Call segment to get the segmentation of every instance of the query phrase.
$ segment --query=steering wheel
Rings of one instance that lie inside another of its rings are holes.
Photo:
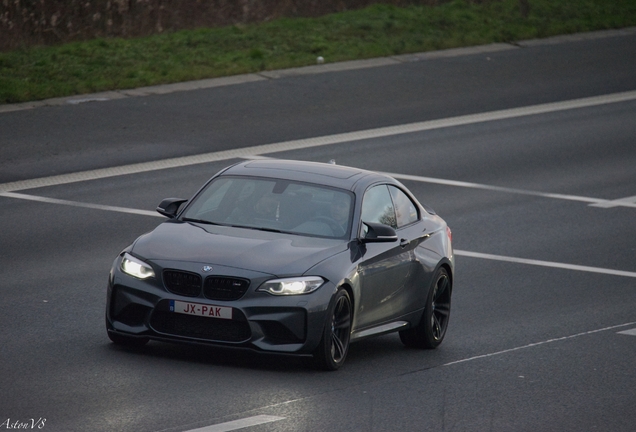
[[[339,223],[333,219],[327,216],[315,216],[310,219],[310,221],[316,221],[321,222],[329,226],[332,232],[335,237],[340,237],[344,235],[345,231]]]

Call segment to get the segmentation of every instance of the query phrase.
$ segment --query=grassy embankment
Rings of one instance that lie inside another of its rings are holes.
[[[493,0],[478,4],[455,0],[438,6],[417,6],[402,8],[383,5],[311,19],[282,19],[262,24],[177,32],[136,39],[100,39],[57,46],[22,49],[0,54],[0,103],[11,103],[102,91],[129,88],[315,64],[317,55],[324,57],[326,62],[333,62],[474,45],[538,38],[561,34],[636,26],[636,1],[629,0],[528,0],[529,8],[522,11],[521,0]]]

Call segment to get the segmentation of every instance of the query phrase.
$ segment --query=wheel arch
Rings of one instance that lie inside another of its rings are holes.
[[[453,267],[450,261],[446,258],[442,259],[436,268],[435,272],[441,268],[444,268],[450,280],[451,289],[451,293],[452,295],[454,284],[454,280]]]
[[[344,282],[337,287],[339,288],[343,288],[348,293],[351,304],[351,310],[352,316],[351,320],[353,324],[355,314],[356,300],[354,296],[354,292],[352,287],[351,286],[348,282]]]

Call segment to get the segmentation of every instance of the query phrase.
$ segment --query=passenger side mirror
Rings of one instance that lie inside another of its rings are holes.
[[[161,201],[161,202],[156,209],[157,212],[171,219],[175,218],[180,206],[189,200],[177,198],[168,198]]]
[[[398,240],[397,234],[395,230],[390,226],[378,223],[366,222],[362,222],[368,227],[367,232],[365,236],[360,240],[364,243],[394,242]]]

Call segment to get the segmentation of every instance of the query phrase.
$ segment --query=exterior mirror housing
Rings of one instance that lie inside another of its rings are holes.
[[[390,226],[378,223],[367,222],[363,222],[368,228],[366,235],[360,240],[364,243],[394,242],[398,240],[397,234],[395,230]]]
[[[175,218],[181,205],[189,200],[185,199],[175,198],[167,198],[162,200],[156,209],[157,212],[171,219]]]

